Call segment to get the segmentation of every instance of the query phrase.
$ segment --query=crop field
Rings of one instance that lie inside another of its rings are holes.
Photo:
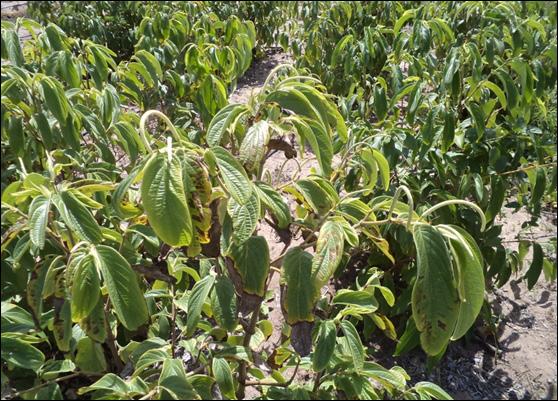
[[[2,2],[1,49],[1,399],[260,399],[264,400],[319,399],[557,399],[557,231],[557,10],[555,2],[492,1],[394,2],[322,1],[17,1]]]

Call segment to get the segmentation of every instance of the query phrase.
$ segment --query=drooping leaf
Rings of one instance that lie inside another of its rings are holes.
[[[78,236],[81,239],[94,243],[98,243],[102,241],[102,234],[99,226],[89,210],[69,191],[64,191],[60,193],[59,197],[53,197],[53,202],[57,208],[63,220],[70,230],[74,231]]]
[[[415,225],[413,234],[417,255],[417,278],[412,291],[412,313],[417,328],[421,334],[421,344],[424,351],[429,355],[437,355],[444,349],[451,337],[459,315],[459,297],[455,284],[449,252],[444,241],[443,237],[437,229],[427,224]]]
[[[459,226],[439,225],[437,227],[443,235],[447,238],[457,273],[457,277],[458,292],[460,296],[459,315],[451,339],[456,340],[463,336],[474,323],[481,309],[484,302],[484,287],[483,258],[481,252],[473,237]]]
[[[279,228],[284,229],[291,223],[291,211],[284,197],[278,192],[266,183],[260,182],[256,182],[254,188],[258,196],[265,206],[277,221]]]
[[[121,254],[111,247],[103,245],[99,245],[92,250],[95,266],[101,273],[105,284],[107,288],[109,297],[113,306],[114,310],[120,321],[127,329],[134,330],[147,322],[148,318],[147,304],[138,283],[136,275],[128,262]]]
[[[211,302],[213,314],[215,319],[219,325],[219,326],[228,331],[232,331],[236,328],[238,321],[237,314],[238,316],[237,301],[234,286],[230,279],[225,276],[221,276],[216,279],[214,289],[211,295]]]
[[[48,215],[50,211],[50,198],[41,195],[33,199],[29,209],[30,220],[29,218],[30,236],[31,242],[40,249],[43,249],[45,243],[46,229],[48,221]]]
[[[169,160],[166,154],[157,154],[145,167],[141,191],[143,205],[150,224],[154,231],[163,241],[172,246],[188,246],[192,240],[193,232],[193,226],[186,198],[181,163],[175,155]]]
[[[5,40],[5,44],[7,51],[9,60],[12,65],[20,67],[24,65],[25,61],[21,47],[19,37],[15,30],[7,30],[5,34],[2,39]]]
[[[254,190],[244,204],[239,204],[234,198],[230,198],[227,204],[227,210],[232,220],[233,228],[233,238],[236,243],[240,244],[249,239],[256,228],[260,213],[260,201],[255,191]]]
[[[316,345],[312,360],[314,371],[319,372],[326,368],[334,352],[336,343],[336,327],[334,322],[330,320],[321,321],[316,340]]]
[[[264,296],[265,284],[269,272],[270,266],[269,248],[266,239],[260,236],[252,236],[244,242],[240,244],[233,243],[230,248],[228,255],[233,262],[235,269],[241,277],[244,292],[260,296]]]
[[[96,306],[100,297],[100,280],[94,262],[93,255],[86,255],[78,261],[72,276],[72,286],[71,291],[72,303],[72,321],[78,322],[88,316]]]
[[[333,275],[342,258],[344,245],[344,233],[342,225],[338,222],[334,220],[328,220],[320,229],[316,246],[316,253],[313,259],[311,277],[318,289],[325,285]]]
[[[231,370],[228,362],[223,358],[213,358],[212,364],[212,368],[213,374],[221,391],[222,394],[231,399],[235,398],[235,388]]]
[[[242,205],[248,202],[253,192],[252,184],[241,164],[225,149],[217,146],[211,149],[214,156],[226,189],[235,200],[238,203]]]
[[[205,302],[213,286],[215,279],[214,275],[207,275],[195,284],[188,300],[186,332],[186,336],[191,336],[194,332],[200,319],[203,305]]]
[[[543,253],[542,248],[540,244],[534,241],[533,246],[533,258],[530,266],[528,270],[525,275],[528,285],[528,289],[531,290],[539,279],[542,270],[543,264]]]
[[[22,340],[2,335],[1,342],[1,358],[5,361],[14,364],[14,365],[24,369],[29,369],[37,371],[45,361],[45,356],[41,351],[32,345]]]
[[[288,324],[294,324],[301,321],[306,321],[310,322],[314,320],[313,310],[316,299],[316,293],[320,290],[314,287],[314,283],[311,276],[312,266],[312,255],[305,251],[299,247],[293,247],[288,251],[283,260],[281,275],[281,284],[287,287],[282,292],[282,303],[283,309],[287,314],[286,319]]]
[[[347,341],[355,370],[359,370],[363,368],[365,356],[364,347],[357,331],[353,324],[347,320],[341,320],[340,326]]]
[[[220,110],[212,119],[207,130],[206,140],[209,146],[216,146],[220,145],[224,135],[227,130],[233,130],[235,121],[248,111],[247,106],[240,104],[229,104]]]
[[[260,163],[264,157],[267,149],[267,145],[271,136],[269,125],[264,119],[256,123],[249,128],[240,146],[239,154],[241,162],[250,170],[258,169]]]
[[[401,336],[397,344],[394,354],[395,357],[402,355],[408,352],[413,349],[420,344],[420,334],[416,327],[413,317],[409,317],[404,333]]]
[[[107,365],[102,346],[88,337],[84,337],[79,340],[77,347],[76,364],[82,372],[99,373],[107,370]]]

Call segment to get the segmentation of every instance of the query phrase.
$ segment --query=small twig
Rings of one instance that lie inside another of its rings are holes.
[[[174,284],[172,282],[170,285],[172,298],[171,301],[171,354],[173,359],[175,358],[176,338],[176,321],[177,313],[176,306],[174,302],[175,290]]]
[[[35,391],[52,383],[57,383],[77,377],[81,375],[88,376],[101,376],[104,374],[94,373],[88,373],[86,374],[82,372],[76,372],[71,374],[64,376],[42,383],[31,388],[16,392],[12,394],[12,398],[19,398],[22,394]]]
[[[107,337],[106,342],[110,350],[115,364],[118,372],[122,371],[123,367],[122,361],[120,359],[116,346],[116,340],[113,333],[110,325],[109,314],[108,314],[110,306],[110,300],[108,297],[105,305],[104,312],[104,316],[106,321],[107,327]]]
[[[176,278],[168,275],[159,270],[155,268],[142,265],[132,265],[132,268],[137,272],[151,279],[156,280],[164,281],[168,283],[173,284],[176,282]]]
[[[155,388],[150,391],[144,396],[139,399],[142,400],[147,400],[152,399],[155,394],[157,394],[158,390],[158,386],[155,387]]]
[[[550,162],[552,163],[538,164],[532,165],[514,170],[509,171],[498,174],[501,176],[509,175],[520,172],[524,172],[535,168],[542,167],[556,166],[558,164],[555,162]]]
[[[299,366],[300,364],[300,360],[297,360],[297,363],[294,369],[294,371],[292,375],[289,380],[283,383],[276,382],[256,381],[249,381],[245,383],[245,386],[267,386],[286,387],[290,386],[294,380],[298,371]]]
[[[238,376],[239,386],[236,394],[238,399],[244,399],[245,395],[245,391],[247,375],[247,366],[246,361],[242,360],[239,366],[239,372]],[[243,346],[248,348],[252,336],[255,332],[255,328],[258,320],[260,308],[261,305],[258,305],[254,311],[252,315],[249,327],[246,330],[246,334],[243,341]]]

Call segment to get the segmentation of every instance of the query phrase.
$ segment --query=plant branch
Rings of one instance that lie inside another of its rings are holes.
[[[110,350],[115,364],[118,371],[122,371],[123,367],[122,361],[120,359],[116,345],[116,339],[112,331],[109,318],[110,299],[108,297],[105,306],[104,311],[104,315],[107,326],[107,337],[106,342]]]
[[[88,373],[86,374],[82,372],[76,372],[68,375],[59,377],[55,379],[42,383],[31,388],[16,392],[10,395],[13,398],[18,398],[22,397],[22,395],[26,393],[35,391],[40,389],[52,383],[57,383],[77,377],[82,375],[85,376],[101,376],[104,374],[94,373]]]
[[[300,360],[297,360],[297,363],[294,369],[294,371],[289,380],[283,383],[276,382],[258,381],[247,381],[244,386],[268,386],[283,387],[287,387],[291,385],[295,378],[299,368],[300,362]]]
[[[238,399],[244,399],[245,395],[245,391],[247,376],[247,366],[246,361],[242,360],[239,366],[239,371],[238,378],[239,384],[238,389],[236,394]],[[252,336],[255,331],[255,328],[258,320],[261,302],[254,311],[251,318],[249,326],[246,330],[246,334],[243,341],[243,346],[248,348]]]

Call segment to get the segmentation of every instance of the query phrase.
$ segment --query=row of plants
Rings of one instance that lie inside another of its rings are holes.
[[[546,201],[555,199],[556,173],[552,115],[556,103],[555,14],[541,6],[446,2],[442,4],[336,2],[326,7],[315,2],[239,2],[214,14],[204,1],[177,10],[171,2],[158,6],[147,1],[132,24],[135,46],[126,57],[104,39],[82,32],[84,39],[74,39],[52,23],[44,27],[26,18],[2,29],[2,107],[2,391],[12,397],[59,399],[68,387],[93,398],[245,398],[247,388],[256,388],[263,399],[397,398],[414,399],[449,398],[449,394],[430,382],[414,383],[401,367],[384,368],[374,361],[371,343],[386,335],[399,355],[421,345],[431,364],[441,359],[450,342],[472,334],[479,314],[491,321],[484,289],[505,284],[514,272],[519,273],[529,246],[533,246],[533,260],[525,276],[531,288],[543,272],[548,279],[556,278],[556,267],[538,243],[522,242],[518,253],[504,248],[495,219],[507,198],[507,188],[518,188],[518,204],[528,206],[535,220]],[[282,65],[271,72],[261,91],[245,104],[228,104],[227,93],[249,66],[256,47],[278,42],[293,51],[297,67]],[[269,345],[274,329],[270,319],[273,275],[280,274],[281,306],[285,322],[279,341]],[[287,183],[273,183],[266,162],[279,151],[298,171]],[[268,240],[258,232],[268,224],[285,244],[281,255],[271,260]],[[23,25],[34,37],[21,48],[16,32]],[[108,14],[89,10],[106,30]],[[60,21],[70,15],[64,5],[55,5]],[[302,162],[297,156],[309,148],[314,156]],[[303,371],[311,378],[306,383],[297,380]],[[316,164],[307,174],[303,164]]]
[[[429,202],[469,196],[485,211],[489,224],[487,232],[482,234],[470,224],[470,215],[462,215],[460,225],[472,233],[479,242],[486,260],[486,272],[500,287],[521,269],[522,253],[508,251],[498,239],[502,227],[494,222],[509,195],[515,196],[517,208],[524,207],[534,216],[530,224],[536,225],[542,207],[547,201],[556,202],[556,128],[555,124],[556,84],[556,13],[543,2],[528,3],[502,3],[448,2],[419,5],[411,3],[343,3],[330,6],[309,5],[305,12],[311,17],[293,45],[297,64],[318,75],[330,91],[339,95],[342,114],[353,123],[353,144],[370,144],[382,150],[400,182],[410,188],[415,201]],[[551,261],[540,259],[531,272],[530,288],[540,273],[544,263],[547,278],[556,277]],[[356,177],[355,173],[349,170],[347,178]]]
[[[109,1],[88,2],[72,1],[29,1],[28,6],[28,13],[30,17],[46,25],[51,22],[57,25],[71,36],[90,40],[108,47],[115,52],[119,61],[129,59],[133,54],[138,41],[143,35],[141,25],[154,14],[161,13],[157,21],[155,30],[162,36],[169,35],[164,32],[167,28],[165,18],[177,12],[187,13],[188,19],[180,21],[187,27],[199,17],[204,17],[214,12],[220,20],[226,20],[233,16],[245,21],[253,21],[256,31],[256,56],[262,56],[266,47],[274,46],[283,38],[284,28],[298,14],[298,5],[292,2],[278,1],[247,2],[241,1],[195,1],[191,2],[149,1],[140,2],[132,1],[113,2]]]

